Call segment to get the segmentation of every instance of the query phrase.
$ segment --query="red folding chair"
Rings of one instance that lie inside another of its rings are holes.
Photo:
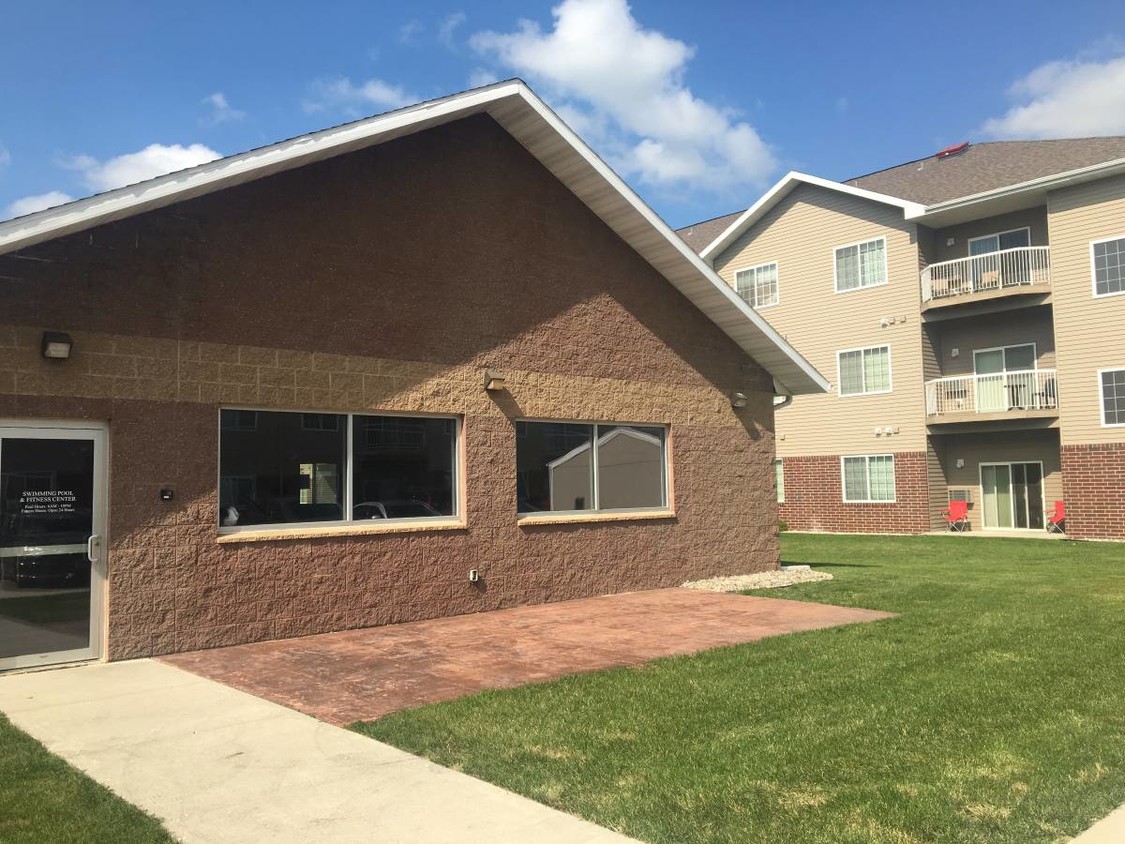
[[[956,532],[963,532],[969,527],[968,510],[968,502],[960,500],[949,501],[948,508],[941,513],[945,518],[950,530]]]
[[[1066,508],[1064,500],[1057,500],[1054,504],[1054,511],[1048,515],[1046,529],[1048,533],[1057,533],[1061,534],[1065,533]]]

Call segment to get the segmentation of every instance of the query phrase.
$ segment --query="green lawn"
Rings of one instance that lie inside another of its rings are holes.
[[[4,716],[0,714],[0,842],[7,844],[66,844],[70,842],[85,844],[138,844],[173,841],[157,821],[119,798],[60,759],[50,754],[37,742],[12,726]]]
[[[655,842],[1062,842],[1125,800],[1125,545],[956,537],[853,537],[792,535],[783,536],[783,558],[833,573],[835,580],[761,594],[893,611],[901,616],[887,621],[785,636],[629,669],[601,672],[419,708],[354,728],[377,738],[642,839]]]

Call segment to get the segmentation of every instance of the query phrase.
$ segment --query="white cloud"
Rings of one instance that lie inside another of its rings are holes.
[[[500,80],[494,72],[483,68],[478,67],[473,69],[468,79],[468,87],[473,88],[481,87],[492,84]]]
[[[95,192],[105,191],[137,183],[158,176],[188,168],[220,158],[221,154],[203,144],[192,144],[188,146],[152,144],[137,152],[125,154],[102,162],[88,155],[80,155],[63,162],[63,167],[80,172],[83,184]]]
[[[212,126],[227,122],[242,120],[247,114],[243,111],[234,109],[229,103],[224,93],[216,92],[201,100],[202,104],[209,106],[211,111],[200,120],[206,125]]]
[[[469,41],[480,54],[494,57],[502,66],[545,87],[559,101],[559,110],[575,126],[600,128],[601,134],[586,135],[620,170],[661,187],[683,186],[719,190],[762,184],[778,166],[772,152],[750,124],[738,120],[735,114],[697,97],[684,83],[684,76],[695,49],[662,33],[643,28],[633,17],[625,0],[565,0],[551,11],[555,19],[553,31],[544,33],[535,22],[521,21],[514,33],[478,32]]]
[[[9,204],[5,210],[5,219],[17,217],[33,213],[72,201],[73,197],[60,191],[51,191],[47,193],[20,198]]]
[[[0,144],[0,168],[6,167],[10,164],[12,159],[9,150],[2,144]]]
[[[454,12],[445,17],[441,22],[439,26],[438,35],[440,42],[448,48],[453,48],[455,30],[465,22],[467,16],[462,12]]]
[[[392,110],[416,103],[419,99],[402,88],[378,79],[371,79],[355,85],[346,76],[341,78],[316,80],[310,87],[312,95],[301,103],[303,108],[308,114],[326,111],[337,111],[356,117],[376,111]]]
[[[424,30],[423,25],[417,20],[411,20],[399,28],[398,37],[399,43],[406,45],[413,45],[417,43]]]
[[[1049,62],[1035,69],[1010,87],[1009,96],[1017,103],[1003,116],[986,121],[981,130],[992,137],[1035,139],[1125,134],[1125,56],[1118,55],[1100,61],[1093,58]]]

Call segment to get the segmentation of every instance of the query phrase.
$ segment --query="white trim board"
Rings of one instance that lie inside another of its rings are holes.
[[[748,354],[770,373],[781,390],[789,395],[827,392],[828,384],[824,377],[677,236],[653,210],[522,81],[512,80],[316,132],[1,223],[0,254],[9,252],[321,160],[385,142],[477,114],[489,114],[645,260]]]

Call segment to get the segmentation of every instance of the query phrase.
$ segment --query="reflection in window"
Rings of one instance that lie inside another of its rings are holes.
[[[221,410],[219,520],[222,527],[384,519],[420,518],[455,515],[457,421],[449,418],[369,416],[352,416],[352,438],[348,442],[348,415],[257,411],[253,428],[245,426],[245,411]],[[346,488],[349,465],[352,479],[351,489]]]
[[[598,425],[545,422],[517,422],[517,483],[519,512],[644,509],[667,507],[666,480],[666,429],[656,426]]]
[[[342,504],[341,469],[345,464],[346,442],[338,416],[333,424],[319,418],[316,427],[308,426],[306,417],[322,417],[328,414],[306,414],[282,412],[257,412],[255,428],[242,428],[235,422],[240,411],[222,410],[221,415],[220,448],[220,523],[226,526],[313,522],[339,520],[343,517]]]
[[[450,516],[454,514],[454,474],[456,439],[456,422],[451,419],[374,416],[354,416],[353,421],[353,519],[406,518],[432,516]]]

